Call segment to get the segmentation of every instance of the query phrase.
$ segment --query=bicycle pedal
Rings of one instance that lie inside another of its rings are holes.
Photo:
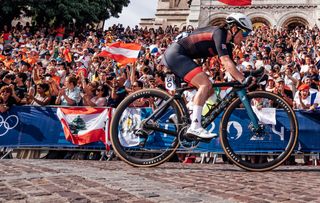
[[[207,138],[201,138],[192,134],[185,134],[185,138],[188,140],[201,142],[208,143],[214,138],[210,138],[206,139]]]

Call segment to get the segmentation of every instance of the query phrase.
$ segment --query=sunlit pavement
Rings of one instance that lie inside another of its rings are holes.
[[[0,202],[109,202],[134,202],[138,203],[145,202],[258,202],[320,202],[320,166],[282,166],[270,172],[256,173],[244,171],[235,166],[226,164],[193,164],[167,163],[154,168],[134,168],[120,161],[87,161],[65,160],[26,160],[12,159],[0,161]]]

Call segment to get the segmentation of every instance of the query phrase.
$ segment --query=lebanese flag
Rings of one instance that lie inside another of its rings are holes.
[[[101,57],[107,57],[111,58],[120,63],[123,65],[136,62],[141,48],[141,45],[136,43],[131,43],[115,42],[105,47],[105,49],[98,55]]]
[[[217,0],[225,4],[227,4],[233,6],[247,6],[252,4],[252,0]]]
[[[76,145],[82,145],[94,142],[101,141],[107,145],[106,141],[109,133],[106,129],[109,129],[110,125],[111,113],[111,108],[89,108],[83,107],[85,108],[57,108],[57,115],[61,122],[66,139]]]

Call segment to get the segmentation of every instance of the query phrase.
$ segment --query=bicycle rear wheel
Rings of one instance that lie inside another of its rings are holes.
[[[283,163],[291,154],[295,147],[298,137],[298,123],[294,111],[284,99],[272,93],[259,91],[246,94],[253,109],[259,120],[260,130],[254,130],[250,119],[239,98],[238,98],[228,107],[223,116],[220,125],[220,141],[223,149],[230,160],[238,166],[246,170],[253,171],[267,171],[273,169]]]
[[[166,101],[170,99],[170,95],[163,91],[155,89],[148,89],[135,92],[124,99],[117,108],[112,118],[110,131],[112,146],[117,155],[124,161],[132,166],[145,167],[150,167],[158,165],[169,159],[174,153],[179,146],[178,133],[180,128],[179,123],[181,124],[182,112],[178,103],[174,100],[165,105]],[[162,109],[154,115],[153,114],[157,109]],[[167,134],[162,131],[167,129]]]

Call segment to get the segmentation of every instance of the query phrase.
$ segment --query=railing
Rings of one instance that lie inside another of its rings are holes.
[[[21,148],[40,148],[40,147],[56,149],[99,150],[106,150],[106,145],[102,142],[96,142],[80,146],[73,144],[67,140],[60,121],[57,115],[57,106],[52,107],[20,106],[13,106],[8,112],[0,114],[0,147]],[[295,150],[307,153],[320,153],[320,113],[311,113],[298,111],[296,112],[299,124],[299,141]],[[212,142],[208,144],[201,144],[196,148],[191,151],[193,152],[210,152],[223,153],[218,139],[210,141]],[[212,131],[217,133],[220,121],[220,116],[209,128]],[[106,118],[106,124],[108,125],[111,119],[112,108],[108,108],[110,111],[109,118]],[[108,129],[105,138],[108,144]],[[247,128],[246,124],[239,122],[245,128]],[[283,117],[284,121],[287,118]]]

